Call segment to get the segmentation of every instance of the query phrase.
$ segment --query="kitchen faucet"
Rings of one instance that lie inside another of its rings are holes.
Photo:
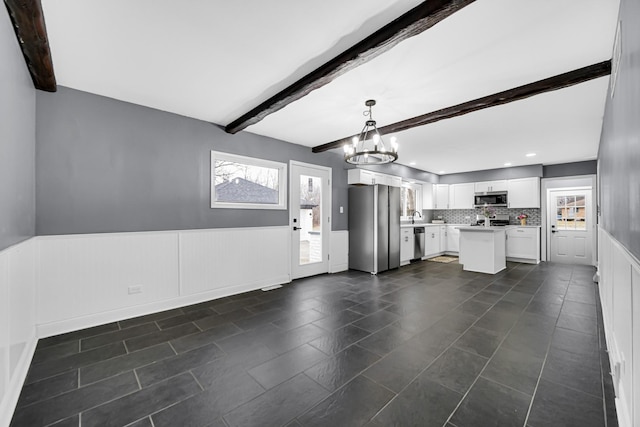
[[[412,216],[412,221],[411,219],[412,224],[415,224],[415,214],[418,214],[421,219],[422,217],[422,216],[420,212],[418,211],[414,211],[413,215]]]

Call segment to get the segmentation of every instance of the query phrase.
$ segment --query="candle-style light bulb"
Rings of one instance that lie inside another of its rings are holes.
[[[398,151],[398,147],[397,138],[394,136],[390,138],[390,141],[393,152],[397,152]]]

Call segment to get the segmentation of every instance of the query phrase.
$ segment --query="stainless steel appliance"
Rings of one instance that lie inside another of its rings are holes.
[[[508,214],[497,214],[489,218],[491,226],[505,226],[510,224],[510,218]],[[476,215],[476,224],[472,225],[484,225],[486,218],[482,215]]]
[[[507,192],[483,192],[481,193],[475,193],[474,198],[474,207],[482,207],[486,205],[494,207],[508,207]]]
[[[425,252],[425,227],[414,227],[414,254],[413,259],[420,259],[424,256]]]
[[[370,186],[354,186],[349,188],[349,268],[374,274],[400,266],[400,188],[382,185],[374,185]]]

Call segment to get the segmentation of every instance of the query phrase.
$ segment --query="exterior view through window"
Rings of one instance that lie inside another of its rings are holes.
[[[321,209],[322,191],[322,182],[320,177],[315,177],[304,175],[300,175],[300,211],[299,215],[300,219],[300,257],[299,261],[300,265],[322,261],[322,225],[321,221],[322,213]]]
[[[415,211],[417,211],[421,213],[422,209],[421,204],[421,199],[422,187],[419,185],[408,183],[403,183],[400,194],[401,208],[401,216],[405,219],[412,217]]]
[[[285,209],[286,173],[286,165],[280,163],[216,152],[212,152],[212,208],[225,207],[263,209]]]
[[[556,196],[556,228],[559,230],[586,230],[586,214],[585,195],[571,195],[569,196]]]

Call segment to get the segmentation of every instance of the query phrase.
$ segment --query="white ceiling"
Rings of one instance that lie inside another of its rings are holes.
[[[208,0],[42,0],[56,76],[60,85],[225,125],[421,2],[417,0],[321,1],[280,0],[276,2]],[[478,0],[447,19],[248,128],[247,131],[311,147],[351,135],[362,129],[365,99],[375,98],[374,117],[381,126],[607,60],[611,57],[619,0]],[[506,161],[516,165],[560,163],[596,159],[608,82],[605,77],[568,88],[398,133],[400,163],[436,173],[450,173],[502,167]],[[524,157],[534,151],[536,157]]]

